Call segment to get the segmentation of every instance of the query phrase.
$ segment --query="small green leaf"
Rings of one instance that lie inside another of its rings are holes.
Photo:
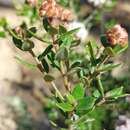
[[[71,30],[61,35],[58,39],[58,41],[63,39],[79,31],[80,28],[76,28],[76,29]]]
[[[108,55],[112,56],[112,57],[116,55],[112,48],[110,47],[106,47],[105,49],[105,53]]]
[[[73,91],[72,92],[72,96],[77,100],[78,100],[84,97],[85,91],[84,86],[83,88],[83,84],[79,84],[75,86]]]
[[[116,88],[112,90],[111,90],[105,94],[105,97],[108,98],[115,98],[121,96],[123,93],[123,87],[119,87],[121,88]]]
[[[78,111],[89,110],[93,108],[96,100],[94,97],[92,97],[88,96],[90,97],[86,97],[84,98],[79,100],[78,102],[77,109]]]
[[[56,28],[52,27],[53,26],[49,23],[47,18],[44,18],[43,21],[43,25],[46,31],[51,34],[54,35],[52,34],[57,34],[58,32]]]
[[[56,104],[57,106],[58,107],[65,112],[69,112],[73,111],[74,107],[70,104],[68,103],[58,103]]]
[[[95,98],[99,98],[101,95],[99,91],[97,90],[96,89],[93,93],[93,95]]]
[[[21,38],[14,32],[15,31],[10,28],[8,28],[8,30],[11,36],[15,38],[16,39],[21,40]]]
[[[80,46],[80,41],[81,43],[80,39],[76,40],[73,40],[71,43],[71,48],[74,47],[78,46],[79,44]]]
[[[27,32],[26,37],[29,38],[33,37],[33,34],[35,34],[37,30],[36,27],[31,27],[31,28],[27,30]]]
[[[91,42],[88,42],[88,46],[90,55],[91,55],[91,60],[93,64],[95,61],[95,56],[94,49]]]
[[[128,48],[128,44],[127,43],[125,47],[120,46],[122,45],[117,44],[113,49],[113,51],[117,54],[119,54],[126,50]]]
[[[55,80],[53,76],[52,75],[48,75],[48,74],[44,76],[44,80],[48,82],[53,82],[51,81]]]
[[[106,64],[108,65],[104,65],[99,68],[100,73],[101,72],[108,71],[120,66],[120,64]]]
[[[53,47],[54,46],[50,45],[43,51],[43,53],[38,56],[38,58],[41,62],[43,60],[46,55],[50,52],[51,52],[51,51]]]
[[[100,77],[97,77],[97,84],[99,88],[100,92],[102,96],[103,98],[104,96],[104,88],[102,83]]]
[[[102,44],[103,44],[104,47],[109,47],[110,45],[106,37],[106,35],[101,35],[100,39]]]
[[[21,49],[24,51],[28,51],[34,48],[34,43],[32,42],[33,41],[28,40],[24,41],[24,43],[22,45]]]
[[[59,28],[59,34],[63,34],[67,32],[67,30],[64,26],[60,25]]]
[[[70,104],[74,104],[76,102],[74,97],[70,94],[67,94],[66,97],[68,101]]]
[[[44,68],[44,71],[48,73],[49,73],[49,66],[46,60],[45,59],[41,59],[43,60],[41,61]]]
[[[75,68],[80,66],[81,62],[82,61],[77,61],[73,63],[72,64],[70,68],[71,69]]]
[[[12,37],[13,42],[17,48],[22,49],[22,44],[23,44],[22,40],[15,38],[17,37]]]

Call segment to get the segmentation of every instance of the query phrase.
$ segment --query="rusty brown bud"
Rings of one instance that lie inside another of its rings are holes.
[[[106,37],[111,47],[113,47],[118,44],[122,46],[123,47],[127,45],[128,43],[128,34],[126,30],[122,27],[120,27],[122,26],[118,24],[116,25],[112,28],[106,32]]]

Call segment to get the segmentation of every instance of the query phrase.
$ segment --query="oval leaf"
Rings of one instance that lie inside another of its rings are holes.
[[[78,86],[77,84],[72,92],[72,96],[77,100],[78,100],[84,97],[85,91],[84,86],[83,88],[83,84],[78,84]]]

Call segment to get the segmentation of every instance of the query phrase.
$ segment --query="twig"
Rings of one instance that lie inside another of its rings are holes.
[[[45,43],[53,43],[50,41],[43,40],[43,39],[39,37],[31,31],[28,30],[31,35],[38,40]]]
[[[66,90],[70,92],[71,90],[70,85],[68,80],[68,76],[67,76],[65,71],[64,68],[63,61],[61,61],[60,64],[61,69],[60,72],[62,76],[64,81],[64,85],[66,89]],[[57,52],[58,51],[56,45],[55,39],[54,35],[52,35],[52,39],[53,43],[52,41],[55,52]]]
[[[102,61],[103,62],[101,62],[97,65],[97,69],[107,61],[110,57],[109,55],[105,57]]]
[[[54,82],[52,80],[51,84],[52,86],[55,90],[61,100],[65,100],[64,99],[62,95],[58,89],[57,88]]]
[[[44,74],[44,71],[42,66],[39,62],[37,58],[32,50],[29,51],[32,56],[35,60],[37,64],[37,66],[41,73]],[[61,100],[65,100],[64,99],[60,92],[57,88],[54,82],[52,80],[51,84],[54,89],[58,95]]]
[[[37,64],[37,66],[41,73],[44,73],[43,67],[42,66],[39,62],[36,56],[33,51],[34,50],[30,50],[29,52],[35,60]]]

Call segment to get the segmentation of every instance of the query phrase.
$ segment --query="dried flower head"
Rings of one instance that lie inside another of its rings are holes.
[[[118,24],[116,25],[111,29],[106,32],[106,37],[111,46],[112,47],[113,47],[117,44],[121,45],[123,47],[128,44],[128,34],[126,30]]]
[[[57,4],[55,0],[44,0],[42,3],[42,4],[39,10],[39,14],[42,18],[42,16],[47,16],[49,18],[57,18],[61,20],[66,20],[67,21],[72,19],[72,13],[69,9],[65,9],[61,6],[58,4]]]

